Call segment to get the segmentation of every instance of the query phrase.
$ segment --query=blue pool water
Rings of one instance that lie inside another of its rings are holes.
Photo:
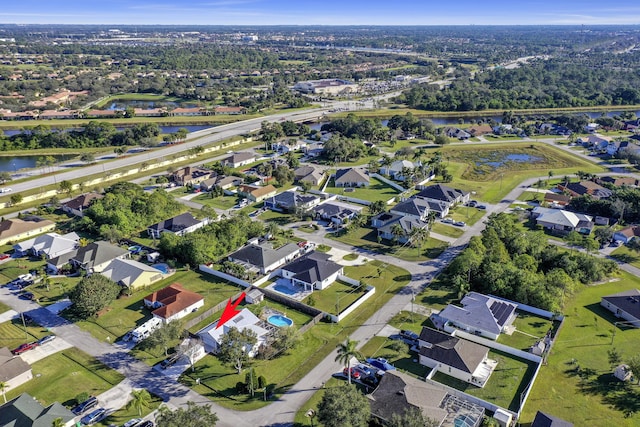
[[[274,289],[279,292],[288,295],[294,295],[298,292],[296,290],[291,288],[288,286],[281,284],[277,284],[273,286],[273,290]]]
[[[156,264],[152,265],[152,267],[160,271],[164,274],[168,274],[169,272],[169,267],[167,264],[161,263],[160,264]]]
[[[284,316],[280,315],[271,315],[267,320],[269,323],[277,327],[288,327],[293,325],[293,321],[290,319]]]
[[[128,251],[133,252],[131,253],[136,254],[140,252],[142,248],[142,247],[138,245],[136,245],[128,247]]]

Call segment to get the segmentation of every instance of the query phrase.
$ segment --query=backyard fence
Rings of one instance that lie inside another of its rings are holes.
[[[188,330],[189,329],[203,321],[214,314],[222,310],[226,307],[228,300],[225,300],[208,309],[196,317],[186,322],[185,323],[184,328]],[[240,297],[241,293],[238,293],[231,297],[231,300],[234,301]]]
[[[314,317],[306,324],[299,328],[299,333],[302,334],[304,333],[319,322],[324,318],[324,313],[321,312]]]
[[[370,176],[377,179],[397,190],[401,192],[403,192],[407,190],[407,189],[403,187],[403,186],[388,179],[376,173],[374,173]]]

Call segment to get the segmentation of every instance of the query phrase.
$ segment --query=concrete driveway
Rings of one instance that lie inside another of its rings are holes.
[[[46,357],[58,352],[72,347],[72,345],[60,337],[56,337],[54,340],[37,347],[22,354],[20,356],[26,363],[32,364]]]

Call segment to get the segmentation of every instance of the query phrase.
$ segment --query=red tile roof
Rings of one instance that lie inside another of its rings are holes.
[[[153,303],[158,302],[164,305],[151,312],[157,316],[166,319],[203,299],[202,295],[183,289],[181,284],[175,283],[145,297],[144,300]]]

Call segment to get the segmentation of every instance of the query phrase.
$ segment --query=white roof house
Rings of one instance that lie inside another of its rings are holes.
[[[207,352],[215,353],[217,352],[222,338],[230,329],[234,327],[241,331],[248,329],[256,333],[257,337],[257,342],[251,349],[247,349],[249,357],[254,357],[260,346],[266,342],[269,335],[269,331],[261,326],[262,321],[250,311],[245,308],[219,328],[216,328],[218,321],[209,325],[196,334],[201,337]]]
[[[532,212],[537,224],[551,230],[563,232],[577,231],[588,235],[593,227],[593,217],[586,215],[558,209],[552,209],[536,207]]]
[[[45,255],[49,259],[63,254],[72,251],[78,247],[79,236],[74,232],[63,235],[59,235],[58,233],[48,233],[19,243],[14,245],[16,252],[21,254],[25,254],[30,251],[35,256]]]
[[[402,175],[403,169],[408,168],[406,169],[412,170],[417,166],[413,162],[406,160],[397,160],[392,163],[389,167],[383,167],[380,169],[380,173],[386,175],[391,175],[394,179],[402,181],[404,178]]]

